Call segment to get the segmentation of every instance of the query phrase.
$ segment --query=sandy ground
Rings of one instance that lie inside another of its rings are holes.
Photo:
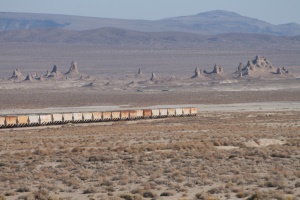
[[[132,109],[163,108],[186,107],[194,107],[198,108],[198,113],[207,112],[238,112],[261,111],[300,111],[300,102],[290,101],[292,102],[270,102],[248,103],[222,104],[204,105],[206,104],[188,104],[166,105],[159,105],[143,107],[133,107],[128,105],[114,106],[96,106],[74,107],[60,107],[54,108],[32,109],[4,109],[0,110],[0,115],[13,114],[23,114],[46,113],[53,113],[76,112],[83,112],[104,111],[123,110]]]

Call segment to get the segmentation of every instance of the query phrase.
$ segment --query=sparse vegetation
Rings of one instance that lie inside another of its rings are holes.
[[[133,125],[128,125],[122,121],[110,126],[65,127],[49,129],[0,131],[1,152],[0,181],[0,192],[21,199],[54,199],[57,193],[70,200],[75,193],[78,198],[89,199],[163,199],[167,198],[178,199],[227,199],[233,198],[264,199],[269,198],[280,199],[299,198],[299,171],[297,167],[297,157],[300,153],[298,139],[300,128],[294,122],[299,120],[299,112],[273,112],[267,118],[264,112],[250,113],[245,112],[227,113],[204,113],[192,118],[175,118],[137,123]],[[256,147],[245,147],[244,143],[251,140],[257,144],[264,145],[264,141],[260,138],[270,139],[279,138],[287,144]],[[252,192],[259,187],[270,192]]]

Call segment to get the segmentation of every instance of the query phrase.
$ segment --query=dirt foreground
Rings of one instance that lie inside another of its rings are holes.
[[[300,173],[299,169],[300,141],[300,111],[291,109],[267,110],[260,111],[238,110],[238,106],[233,109],[217,111],[212,109],[201,112],[196,117],[176,118],[93,124],[81,126],[76,126],[71,124],[49,128],[31,129],[0,130],[0,192],[8,199],[158,199],[300,199]],[[287,108],[292,103],[281,106]],[[280,104],[273,103],[274,108]]]

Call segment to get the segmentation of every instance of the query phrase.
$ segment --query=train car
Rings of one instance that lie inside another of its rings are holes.
[[[175,116],[183,116],[183,109],[181,108],[176,108],[175,111]]]
[[[0,127],[5,127],[5,117],[4,116],[0,116]]]
[[[196,116],[198,111],[198,109],[194,107],[192,108],[191,109],[191,116]]]
[[[144,110],[143,111],[143,118],[150,118],[152,115],[152,110],[148,109]]]
[[[40,125],[40,116],[38,115],[29,115],[28,118],[29,118],[28,121],[28,125],[31,126],[35,126]]]
[[[172,108],[168,108],[167,110],[168,114],[168,117],[175,117],[176,115],[176,109]]]
[[[22,116],[17,116],[17,123],[19,127],[26,126],[29,124],[29,116],[27,115],[20,115]]]
[[[143,110],[135,110],[137,114],[136,115],[137,120],[138,119],[142,119],[144,117],[144,113]]]
[[[73,117],[73,122],[80,123],[78,122],[83,122],[83,114],[81,113],[72,113]]]
[[[159,109],[152,109],[151,116],[151,118],[156,118],[160,117],[160,114]]]
[[[112,113],[111,111],[112,120],[116,121],[121,119],[121,112],[119,111],[113,111]]]
[[[72,113],[63,113],[63,123],[69,123],[73,122],[73,117]]]
[[[52,114],[53,121],[51,122],[54,124],[62,124],[64,122],[63,119],[63,114]]]
[[[120,114],[120,119],[123,120],[128,120],[130,116],[130,112],[128,111],[121,111]]]
[[[102,117],[103,121],[110,121],[112,118],[112,112],[104,112],[102,113],[103,117],[103,119]]]
[[[93,114],[90,112],[87,112],[83,113],[83,121],[86,122],[92,122],[93,120]]]
[[[92,113],[93,117],[93,121],[95,122],[99,122],[102,121],[102,112],[94,112]]]
[[[167,117],[168,115],[168,109],[159,109],[159,116],[162,117]]]
[[[191,109],[189,108],[183,108],[182,111],[182,115],[185,116],[190,116],[191,112]]]
[[[40,125],[47,125],[52,124],[52,114],[40,114]]]
[[[16,127],[17,125],[17,116],[6,116],[5,119],[5,123],[6,121],[5,126],[8,127]]]
[[[137,120],[137,111],[135,110],[130,110],[129,113],[129,119],[135,120],[136,118]]]

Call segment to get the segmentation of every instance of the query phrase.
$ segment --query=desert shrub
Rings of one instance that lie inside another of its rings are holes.
[[[296,182],[295,184],[295,188],[296,188],[300,187],[300,182]]]
[[[72,149],[71,152],[74,153],[81,153],[86,150],[84,149],[86,148],[81,147],[76,147]]]
[[[84,194],[97,193],[97,189],[93,187],[91,187],[86,189],[83,191],[83,195]]]
[[[159,179],[155,179],[154,182],[158,185],[160,185],[167,184],[168,180],[157,178]]]
[[[18,197],[18,200],[34,200],[35,198],[34,194],[32,193],[31,193],[27,195],[22,195]]]
[[[217,194],[222,192],[223,188],[224,187],[217,187],[213,188],[209,190],[208,189],[208,193],[213,194]]]
[[[107,187],[112,186],[115,184],[112,182],[112,181],[105,178],[100,182],[100,185],[105,186],[109,186]]]
[[[221,146],[221,145],[220,141],[215,141],[213,142],[214,146]]]
[[[46,200],[50,199],[49,193],[48,190],[47,190],[43,188],[39,189],[39,190],[34,192],[34,198],[40,200]]]
[[[115,187],[111,186],[107,187],[106,186],[106,190],[109,192],[115,192]]]
[[[275,180],[268,180],[270,181],[266,181],[265,184],[266,187],[282,187],[283,184],[281,184],[283,183]]]
[[[134,194],[138,194],[143,195],[144,190],[141,188],[138,188],[131,190],[131,193]]]
[[[290,196],[285,196],[282,191],[270,191],[266,192],[256,191],[255,194],[252,195],[245,200],[263,200],[267,199],[282,200],[293,200],[296,199]]]
[[[29,192],[30,190],[28,187],[24,186],[23,186],[19,188],[15,191],[18,192],[22,193],[25,192]]]
[[[157,196],[158,195],[151,191],[146,191],[143,193],[143,197],[148,198],[156,198]]]
[[[237,193],[236,196],[236,197],[240,198],[244,198],[249,195],[244,191],[241,191]]]
[[[272,153],[271,156],[271,157],[286,158],[290,158],[290,155],[286,152],[274,152],[276,153]]]
[[[142,200],[142,197],[140,195],[136,194],[124,194],[120,195],[120,198],[127,200]]]
[[[195,183],[190,181],[190,182],[185,183],[184,186],[191,187],[191,188],[195,186]]]
[[[262,193],[258,192],[256,192],[256,193],[247,198],[247,200],[262,200],[263,198]]]
[[[174,194],[175,193],[168,191],[164,191],[166,192],[163,192],[159,195],[162,196],[173,196]]]
[[[13,191],[8,191],[10,192],[5,192],[4,196],[15,196],[17,193]]]
[[[207,196],[206,194],[202,193],[199,193],[195,194],[195,199],[198,200],[205,200]]]
[[[99,157],[95,156],[90,156],[87,161],[90,162],[95,162],[100,160]]]

